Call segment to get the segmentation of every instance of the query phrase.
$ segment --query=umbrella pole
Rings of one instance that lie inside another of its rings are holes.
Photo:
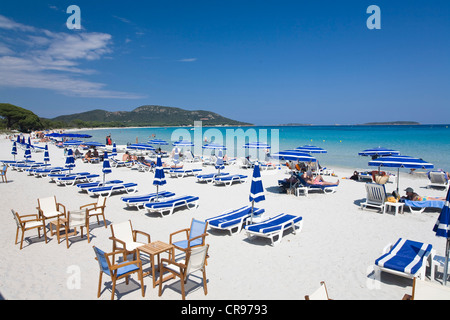
[[[447,239],[446,246],[446,255],[444,268],[443,285],[446,285],[448,273],[448,269],[449,255],[450,243],[450,239]]]
[[[397,193],[399,193],[399,179],[400,175],[399,174],[399,169],[401,168],[398,168],[397,181]]]
[[[251,224],[253,224],[253,218],[254,204],[254,200],[252,200],[251,216],[251,222],[250,220]]]

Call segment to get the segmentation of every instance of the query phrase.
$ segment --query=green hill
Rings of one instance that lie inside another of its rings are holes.
[[[50,120],[64,123],[69,126],[85,126],[89,127],[94,126],[120,126],[126,127],[135,126],[192,126],[195,121],[203,121],[203,126],[230,125],[250,125],[250,124],[226,118],[216,113],[202,110],[191,111],[178,108],[153,105],[145,105],[137,108],[131,111],[122,111],[112,112],[99,109],[81,113],[60,116]]]

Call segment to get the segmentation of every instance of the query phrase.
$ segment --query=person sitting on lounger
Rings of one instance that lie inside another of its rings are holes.
[[[84,161],[88,161],[92,158],[92,154],[91,150],[88,150],[85,155],[84,159],[86,160]]]
[[[303,174],[303,179],[308,183],[314,185],[339,185],[339,180],[335,183],[325,181],[321,175],[316,176],[316,178],[313,178],[313,175],[311,171],[309,170]]]
[[[128,152],[129,151],[126,151],[122,158],[122,161],[131,161],[131,158]]]
[[[447,200],[443,197],[422,197],[420,196],[416,193],[414,191],[411,187],[405,188],[406,194],[407,195],[402,197],[403,200],[418,201],[422,201],[437,200],[443,201]]]

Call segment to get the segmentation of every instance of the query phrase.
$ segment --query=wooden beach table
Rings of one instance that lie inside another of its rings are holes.
[[[154,289],[159,282],[156,281],[155,272],[155,268],[156,270],[155,264],[154,257],[157,256],[158,268],[159,273],[161,269],[160,266],[160,254],[165,252],[169,252],[169,257],[174,257],[174,246],[170,244],[165,243],[161,241],[157,241],[147,244],[143,245],[137,248],[139,255],[141,252],[149,255],[150,259],[153,286]],[[174,277],[172,274],[166,278],[163,278],[163,282],[170,279]],[[143,274],[144,277],[150,274],[150,270],[149,272]],[[160,277],[162,276],[164,275],[160,275]]]

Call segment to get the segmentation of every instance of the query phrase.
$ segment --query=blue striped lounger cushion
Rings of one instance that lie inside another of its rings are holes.
[[[234,210],[219,216],[207,219],[206,220],[211,226],[219,228],[227,228],[241,222],[243,218],[250,217],[251,213],[251,206],[244,206],[244,207]],[[253,211],[254,216],[258,216],[264,213],[264,209],[254,208],[254,213]]]
[[[251,225],[246,226],[245,229],[254,232],[263,233],[267,234],[276,231],[281,230],[283,226],[292,223],[297,223],[301,221],[302,217],[292,215],[288,214],[281,214],[266,221],[259,223]]]
[[[378,266],[413,275],[413,274],[417,273],[422,266],[423,262],[423,257],[431,253],[432,245],[400,238],[391,249],[388,253],[383,255],[374,262]]]

